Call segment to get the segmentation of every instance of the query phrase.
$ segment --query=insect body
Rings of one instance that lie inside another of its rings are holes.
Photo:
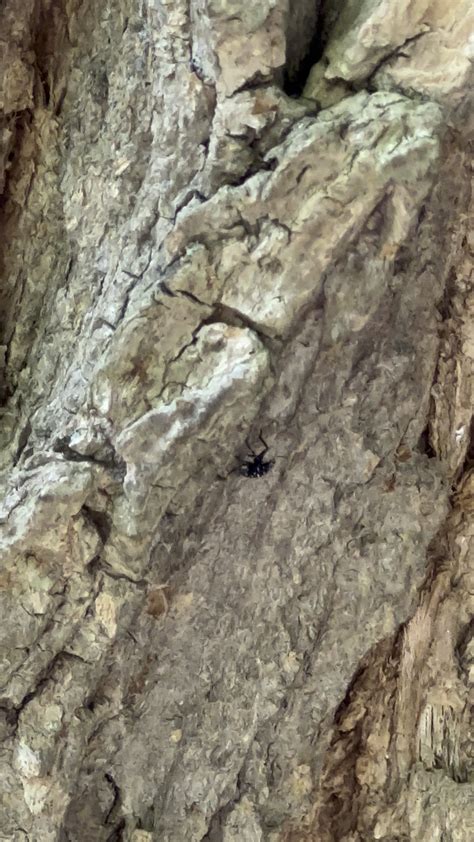
[[[264,457],[269,449],[260,432],[259,438],[264,447],[264,448],[260,453],[256,453],[246,441],[249,451],[249,456],[253,457],[244,461],[240,468],[241,475],[250,478],[259,478],[265,475],[272,467],[274,463],[274,460],[265,460]]]

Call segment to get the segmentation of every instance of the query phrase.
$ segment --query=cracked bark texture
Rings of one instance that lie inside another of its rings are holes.
[[[470,209],[472,14],[468,0],[447,4],[438,0],[261,0],[255,5],[236,0],[5,0],[0,8],[1,370],[1,546],[0,839],[16,842],[199,842],[468,842],[474,836],[474,616],[472,427],[473,296]],[[259,452],[259,432],[270,446],[271,470],[258,480],[238,472],[249,446]]]

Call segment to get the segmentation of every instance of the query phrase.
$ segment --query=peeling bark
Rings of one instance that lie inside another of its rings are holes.
[[[0,838],[14,842],[152,842],[270,842],[467,841],[473,837],[472,373],[473,311],[470,169],[471,125],[470,3],[416,2],[263,0],[252,9],[241,0],[26,0],[6,0],[0,9],[1,427],[1,754]],[[268,442],[263,475],[248,469],[262,449]]]

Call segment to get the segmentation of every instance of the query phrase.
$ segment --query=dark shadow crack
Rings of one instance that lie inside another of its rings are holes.
[[[243,772],[250,754],[250,749],[243,759],[241,767],[236,777],[235,790],[234,795],[216,811],[210,820],[207,833],[202,838],[201,842],[223,842],[224,838],[224,831],[223,827],[227,818],[239,803],[246,791],[247,787],[243,780]]]
[[[18,439],[17,449],[13,459],[13,466],[17,465],[19,461],[21,456],[25,450],[29,438],[32,432],[32,426],[30,420],[27,420],[20,433]]]
[[[163,294],[169,297],[176,297],[176,293],[171,290],[171,289],[165,281],[161,281],[158,285],[158,287]]]
[[[109,538],[112,526],[112,521],[110,516],[106,512],[95,510],[86,505],[82,505],[81,512],[86,520],[91,524],[99,536],[103,546],[106,544]]]
[[[214,311],[212,318],[208,323],[215,322],[219,322],[224,323],[230,326],[244,328],[248,329],[255,333],[262,344],[272,354],[280,345],[278,338],[266,333],[258,323],[240,311],[225,304],[218,304]]]
[[[51,681],[55,680],[55,675],[57,668],[61,666],[63,662],[68,660],[85,664],[89,663],[80,656],[68,651],[63,650],[56,654],[41,672],[37,680],[34,688],[25,695],[19,705],[15,707],[16,714],[18,719],[22,713],[31,701],[41,694],[42,689]]]
[[[110,773],[105,773],[105,778],[112,790],[113,794],[113,800],[112,804],[107,813],[104,819],[104,824],[106,825],[110,823],[113,815],[117,810],[121,802],[121,794],[119,786],[116,783],[113,777]]]
[[[408,38],[401,44],[397,46],[382,58],[379,61],[371,71],[364,82],[360,83],[359,88],[365,88],[371,92],[378,90],[378,89],[374,81],[377,73],[382,69],[384,65],[399,57],[410,58],[407,54],[403,53],[404,48],[420,39],[431,32],[430,27],[425,27],[423,30]],[[347,82],[343,79],[339,80],[337,79],[334,81],[340,81]]]
[[[201,300],[195,295],[188,290],[180,289],[176,289],[176,293],[187,298],[200,306],[207,307],[211,306],[205,302]]]
[[[100,562],[99,560],[98,567],[102,573],[112,579],[118,581],[123,580],[141,589],[145,589],[148,585],[147,581],[143,577],[135,579],[130,575],[116,571],[105,562]]]
[[[287,60],[282,73],[281,86],[284,92],[292,97],[299,97],[302,93],[312,67],[322,58],[326,44],[324,36],[324,24],[325,2],[321,2],[319,9],[315,15],[312,32],[305,33],[306,48],[301,52],[302,32],[295,32],[292,38],[291,29],[292,2],[290,0],[289,19],[287,25]],[[288,58],[293,53],[295,54],[292,60]]]
[[[237,88],[225,98],[232,99],[237,94],[242,92],[261,88],[264,89],[273,86],[274,82],[273,78],[264,75],[258,70],[251,78],[246,80],[242,85]]]
[[[108,455],[103,458],[90,454],[83,454],[70,447],[67,435],[56,439],[53,444],[53,451],[62,455],[66,461],[73,462],[78,462],[102,467],[112,471],[119,470],[117,471],[125,473],[125,463],[117,454],[110,441],[104,442],[104,446]],[[110,450],[110,457],[108,454]]]
[[[122,268],[120,271],[132,279],[132,281],[125,291],[121,307],[115,325],[117,327],[124,320],[132,292],[143,278],[149,267],[151,262],[152,256],[151,249],[147,264],[139,274],[135,274],[128,270]]]
[[[125,819],[121,818],[111,833],[106,839],[105,842],[122,842],[124,839],[123,831],[125,830]]]

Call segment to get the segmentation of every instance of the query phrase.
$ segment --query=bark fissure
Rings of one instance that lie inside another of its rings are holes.
[[[435,3],[390,4],[264,0],[253,8],[241,1],[37,1],[3,4],[0,15],[1,408],[0,608],[1,762],[0,826],[8,839],[146,842],[237,842],[368,842],[372,839],[430,842],[439,835],[470,839],[472,647],[472,255],[469,235],[468,130],[470,79],[467,57],[468,0],[440,12]]]

